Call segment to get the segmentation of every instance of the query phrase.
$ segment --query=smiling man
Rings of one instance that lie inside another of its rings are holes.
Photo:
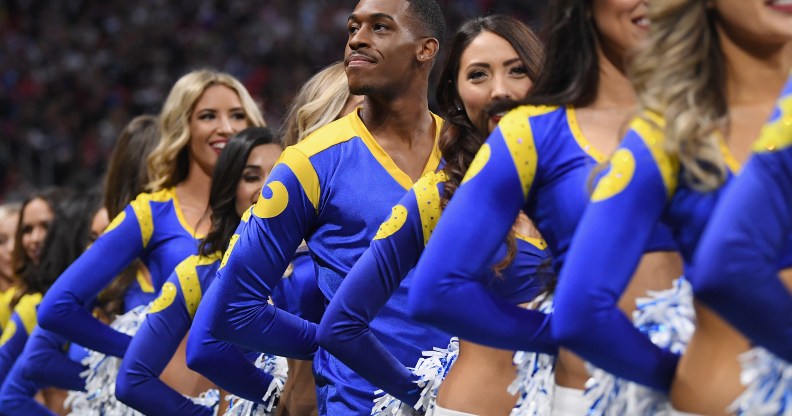
[[[317,350],[316,325],[274,307],[267,300],[302,240],[306,241],[315,262],[319,285],[327,301],[331,300],[351,267],[365,250],[392,208],[419,177],[437,169],[440,159],[436,144],[442,121],[428,110],[428,80],[445,28],[442,12],[434,0],[361,0],[349,18],[345,62],[351,93],[366,96],[363,107],[319,130],[297,145],[286,149],[270,176],[256,204],[240,225],[215,282],[201,305],[211,316],[211,330],[215,336],[250,349],[295,358],[307,358],[316,354],[314,362],[319,410],[324,415],[370,414],[375,388],[322,349]],[[371,329],[405,366],[414,365],[425,346],[448,344],[448,336],[416,324],[406,315],[406,289],[403,297],[397,295],[384,307]]]

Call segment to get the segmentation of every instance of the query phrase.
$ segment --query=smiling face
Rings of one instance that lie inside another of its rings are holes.
[[[348,20],[348,40],[345,52],[345,67],[351,93],[355,95],[375,95],[392,93],[409,77],[415,72],[416,55],[421,43],[411,31],[408,16],[408,2],[403,0],[361,0]]]
[[[461,55],[459,70],[457,77],[458,93],[468,118],[476,125],[481,121],[487,106],[498,100],[517,100],[522,98],[526,95],[532,84],[525,66],[512,46],[506,39],[487,31],[483,31],[475,37]],[[493,131],[500,117],[495,116],[488,119],[488,131]]]
[[[242,175],[237,186],[236,197],[236,213],[241,216],[247,208],[256,203],[257,200],[267,177],[273,168],[282,151],[281,146],[274,144],[265,144],[254,147],[251,151],[246,162]]]
[[[788,0],[715,0],[713,6],[719,18],[719,22],[724,29],[733,36],[748,39],[753,43],[764,44],[783,44],[792,40],[792,1]]]
[[[648,8],[648,1],[644,0],[594,0],[592,6],[592,16],[599,33],[599,37],[603,48],[623,55],[637,47],[647,36],[650,23],[647,18]]]
[[[14,213],[0,218],[0,279],[9,279],[13,276],[12,259],[12,254],[14,246],[14,240],[17,228],[19,218],[19,214]]]
[[[22,212],[21,233],[21,241],[22,247],[26,255],[34,264],[39,264],[41,252],[49,227],[55,217],[48,203],[44,199],[36,198],[27,203]]]
[[[220,153],[232,136],[236,133],[248,127],[249,123],[239,97],[234,90],[224,85],[214,85],[207,88],[197,101],[190,116],[189,125],[190,135],[189,150],[190,158],[204,171],[211,175]]]

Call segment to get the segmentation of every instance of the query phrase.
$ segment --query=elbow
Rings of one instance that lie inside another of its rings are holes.
[[[186,351],[186,363],[189,368],[194,371],[210,378],[211,380],[212,369],[216,367],[213,353],[203,346],[202,342],[198,340],[194,340],[192,334],[188,339]]]
[[[585,347],[590,339],[590,331],[596,328],[595,315],[594,308],[578,297],[578,302],[572,307],[565,307],[557,302],[556,303],[552,317],[551,332],[553,340],[559,345],[575,351]]]
[[[332,326],[326,316],[321,322],[318,326],[316,334],[317,344],[322,348],[326,350],[332,354],[336,340],[336,336],[333,330]]]
[[[133,386],[141,384],[135,381],[134,379],[139,377],[133,374],[122,366],[116,378],[115,395],[119,401],[133,408],[138,409],[141,402],[141,398],[137,397],[137,390]]]
[[[354,340],[369,327],[361,323],[346,323],[333,319],[333,314],[324,317],[317,329],[316,336],[316,341],[319,346],[334,355],[343,355],[344,349],[345,340]]]
[[[410,290],[408,298],[408,307],[409,315],[417,321],[432,325],[441,325],[446,321],[442,316],[443,311],[442,307],[447,301],[442,294],[429,287],[421,287],[420,290],[416,288]]]
[[[55,310],[56,300],[49,296],[45,296],[38,308],[37,313],[37,323],[41,328],[55,332],[59,326],[59,322],[57,314]],[[55,295],[53,292],[51,295]]]

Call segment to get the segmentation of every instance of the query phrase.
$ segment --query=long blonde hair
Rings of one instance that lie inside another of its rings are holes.
[[[283,125],[281,133],[283,147],[294,145],[321,127],[335,120],[344,107],[350,95],[348,83],[343,64],[339,61],[322,70],[305,83],[294,99]]]
[[[196,103],[208,88],[215,85],[223,85],[235,91],[239,97],[248,122],[252,126],[262,127],[266,124],[258,107],[242,83],[230,74],[206,69],[190,72],[179,79],[172,88],[164,104],[160,117],[160,127],[161,141],[148,157],[149,183],[145,186],[148,191],[153,192],[175,185],[186,178],[189,167],[188,145],[190,139],[189,122]]]
[[[651,2],[648,16],[651,22],[648,40],[628,66],[637,96],[641,113],[653,112],[665,118],[665,151],[679,158],[684,178],[688,185],[698,190],[705,191],[717,188],[726,180],[727,168],[720,146],[720,135],[728,124],[728,109],[726,104],[724,58],[721,50],[713,12],[708,9],[706,0],[666,0]]]

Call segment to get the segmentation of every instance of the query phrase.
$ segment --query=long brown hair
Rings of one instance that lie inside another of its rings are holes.
[[[438,145],[440,151],[446,163],[443,169],[447,177],[441,202],[441,209],[444,209],[460,184],[470,164],[487,137],[486,124],[483,120],[470,120],[464,109],[458,90],[457,80],[460,69],[461,56],[474,39],[483,32],[489,32],[501,37],[510,43],[526,68],[529,79],[535,79],[539,74],[543,58],[542,45],[531,29],[521,22],[511,17],[497,14],[466,21],[453,35],[446,60],[440,74],[436,95],[441,114],[446,121]],[[497,272],[503,270],[513,259],[516,253],[515,233],[511,230],[507,238],[508,253],[505,259],[493,268]]]

